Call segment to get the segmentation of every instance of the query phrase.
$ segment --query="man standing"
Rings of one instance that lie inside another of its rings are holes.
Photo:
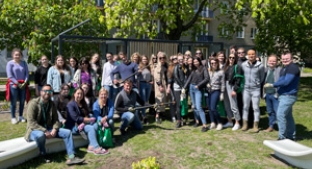
[[[279,130],[279,140],[286,139],[290,139],[295,140],[295,137],[296,131],[294,119],[292,113],[292,107],[296,101],[297,99],[298,88],[300,76],[300,72],[299,68],[292,60],[292,54],[288,52],[282,55],[282,62],[284,67],[282,69],[278,81],[273,84],[269,83],[265,84],[264,88],[274,87],[278,88],[279,100],[279,105],[277,111],[277,119]]]
[[[114,79],[113,82],[115,85],[119,84],[118,80],[114,77],[114,73],[115,74],[119,73],[122,80],[123,81],[125,81],[127,79],[131,80],[133,83],[136,84],[134,73],[138,71],[138,65],[136,63],[132,62],[130,62],[125,54],[121,52],[119,52],[119,55],[123,62],[118,65],[111,73],[111,79]],[[138,90],[136,88],[135,89],[138,93]],[[134,84],[134,86],[132,87],[136,87]],[[132,75],[134,76],[131,76]]]
[[[108,92],[108,96],[113,102],[115,101],[115,97],[117,94],[117,89],[113,87],[113,82],[110,75],[113,70],[117,67],[114,60],[113,61],[113,57],[112,53],[108,52],[106,55],[107,62],[104,64],[103,68],[102,79],[101,86],[103,86]]]
[[[256,58],[256,52],[254,49],[250,49],[247,53],[248,57],[248,61],[242,63],[242,71],[243,69],[245,79],[243,95],[243,124],[242,131],[246,131],[248,128],[248,117],[249,113],[250,101],[252,101],[252,105],[254,113],[254,115],[253,132],[257,132],[259,131],[258,124],[259,126],[260,115],[260,111],[259,107],[260,101],[260,97],[261,83],[263,82],[264,78],[264,67],[261,62],[257,61]]]
[[[75,157],[74,145],[71,131],[66,129],[60,128],[60,124],[58,120],[58,115],[55,106],[51,100],[51,96],[53,92],[51,86],[46,84],[42,88],[40,92],[40,97],[32,100],[29,104],[27,110],[27,128],[25,136],[26,141],[35,141],[40,151],[40,155],[44,158],[45,162],[49,163],[51,161],[46,157],[46,152],[45,145],[46,139],[56,138],[63,138],[66,148],[69,159],[66,162],[67,165],[78,164],[83,162],[85,160]]]
[[[269,88],[264,88],[264,96],[266,103],[266,107],[269,117],[269,127],[264,131],[267,132],[271,132],[274,130],[273,127],[276,121],[276,115],[279,102],[278,101],[278,97],[277,90],[272,87],[267,87]],[[270,55],[268,58],[268,67],[266,71],[265,82],[263,83],[268,83],[272,84],[278,80],[281,68],[278,66],[277,65],[278,60],[276,55]]]
[[[130,123],[137,130],[142,130],[142,125],[139,118],[138,113],[134,114],[135,110],[136,102],[137,102],[141,105],[145,104],[138,94],[138,93],[132,90],[133,82],[130,80],[126,80],[124,83],[123,90],[122,90],[117,94],[115,104],[114,106],[116,110],[120,113],[121,118],[121,122],[120,131],[122,135],[126,134],[126,129]]]

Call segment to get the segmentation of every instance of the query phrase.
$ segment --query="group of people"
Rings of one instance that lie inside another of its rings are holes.
[[[106,54],[106,63],[101,67],[99,55],[95,53],[90,60],[86,56],[79,60],[74,57],[70,57],[67,65],[64,57],[60,55],[56,57],[54,66],[50,65],[47,56],[41,56],[41,64],[35,73],[35,86],[37,98],[32,100],[27,107],[27,132],[25,138],[29,141],[36,141],[42,156],[46,158],[44,145],[46,139],[57,137],[63,138],[67,149],[68,159],[66,164],[74,164],[83,162],[83,160],[75,156],[72,134],[79,134],[89,140],[88,152],[98,155],[108,154],[107,150],[98,145],[96,132],[99,127],[108,127],[114,132],[114,123],[113,116],[116,111],[120,115],[121,123],[119,130],[122,135],[127,134],[127,130],[130,125],[137,130],[143,130],[142,124],[148,124],[148,119],[146,113],[146,108],[154,104],[155,112],[155,122],[159,124],[163,121],[161,115],[165,113],[166,104],[170,106],[171,120],[176,123],[176,128],[183,127],[183,118],[181,100],[190,97],[194,114],[194,128],[202,124],[201,132],[214,129],[219,130],[230,127],[235,131],[240,129],[244,131],[248,130],[249,108],[252,107],[254,116],[252,132],[259,132],[260,113],[259,104],[261,96],[265,98],[269,120],[267,132],[274,131],[273,126],[277,122],[279,130],[279,139],[295,139],[295,125],[292,113],[292,105],[296,102],[300,75],[299,67],[292,61],[292,56],[289,52],[281,55],[282,67],[278,66],[278,58],[275,54],[268,57],[268,65],[263,65],[257,56],[255,49],[249,49],[246,56],[244,48],[237,48],[233,45],[230,49],[230,55],[226,57],[224,52],[213,53],[205,60],[201,50],[196,50],[194,57],[190,51],[168,57],[165,52],[161,51],[150,57],[133,52],[129,60],[125,53],[119,52],[117,56],[110,53]],[[12,124],[26,121],[23,116],[24,102],[29,100],[28,94],[28,70],[26,62],[22,60],[22,52],[18,49],[13,49],[12,54],[13,60],[7,63],[7,73],[8,77],[7,92],[11,105]],[[223,101],[227,119],[227,123],[223,124],[217,106]],[[15,118],[16,99],[20,100],[19,119]],[[203,105],[208,108],[210,125],[208,125]]]

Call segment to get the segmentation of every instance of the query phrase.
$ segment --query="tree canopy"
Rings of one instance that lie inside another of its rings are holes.
[[[14,47],[18,47],[24,49],[28,49],[28,54],[31,58],[30,61],[35,61],[42,55],[49,55],[51,52],[51,39],[58,35],[58,34],[87,19],[90,18],[91,22],[72,31],[71,34],[76,35],[82,35],[103,36],[107,35],[106,27],[99,22],[99,16],[102,15],[101,11],[97,10],[94,1],[82,1],[78,3],[78,1],[68,0],[57,1],[51,0],[41,0],[37,1],[33,0],[5,0],[0,2],[0,48],[2,49],[6,47],[10,50]],[[82,55],[86,51],[97,48],[96,44],[83,45],[75,44],[66,44],[63,49],[64,53],[64,56],[68,57],[72,55]]]
[[[290,51],[295,54],[299,54],[303,58],[307,57],[311,57],[312,49],[312,27],[311,23],[312,19],[312,4],[310,0],[277,0],[273,1],[267,0],[238,0],[235,7],[239,10],[243,8],[249,8],[252,16],[256,23],[258,30],[255,40],[256,46],[258,50],[263,52],[267,54],[274,53],[281,54],[284,50]]]
[[[144,35],[152,39],[156,37],[161,33],[164,39],[173,40],[179,40],[183,34],[192,34],[192,30],[199,31],[202,27],[202,20],[200,19],[200,15],[205,6],[208,6],[208,0],[160,0],[162,1],[156,0],[105,0],[105,12],[106,18],[102,17],[101,19],[103,23],[107,24],[108,29],[112,29],[116,28],[116,37],[127,37],[131,36],[140,37]]]

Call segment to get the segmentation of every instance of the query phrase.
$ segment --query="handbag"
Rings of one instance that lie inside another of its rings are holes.
[[[112,137],[112,133],[110,128],[109,127],[104,129],[104,130],[101,129],[103,128],[99,126],[98,129],[97,136],[98,142],[101,147],[110,148],[110,147],[114,147]]]

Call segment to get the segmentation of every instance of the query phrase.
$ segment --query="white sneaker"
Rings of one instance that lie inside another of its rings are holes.
[[[242,127],[238,124],[235,124],[233,128],[232,127],[232,131],[235,131],[240,129]]]
[[[172,122],[175,123],[176,122],[176,118],[174,117],[172,117]]]
[[[11,121],[12,124],[17,124],[18,123],[16,119],[17,118],[12,118]]]
[[[211,130],[216,128],[216,124],[215,123],[211,123],[209,129]]]
[[[233,127],[233,123],[229,122],[228,122],[222,126],[224,127],[222,128],[226,128]]]
[[[26,121],[24,117],[22,116],[20,116],[19,119],[19,121],[25,123]]]
[[[223,128],[222,122],[221,124],[220,122],[217,126],[216,130],[222,130]]]

